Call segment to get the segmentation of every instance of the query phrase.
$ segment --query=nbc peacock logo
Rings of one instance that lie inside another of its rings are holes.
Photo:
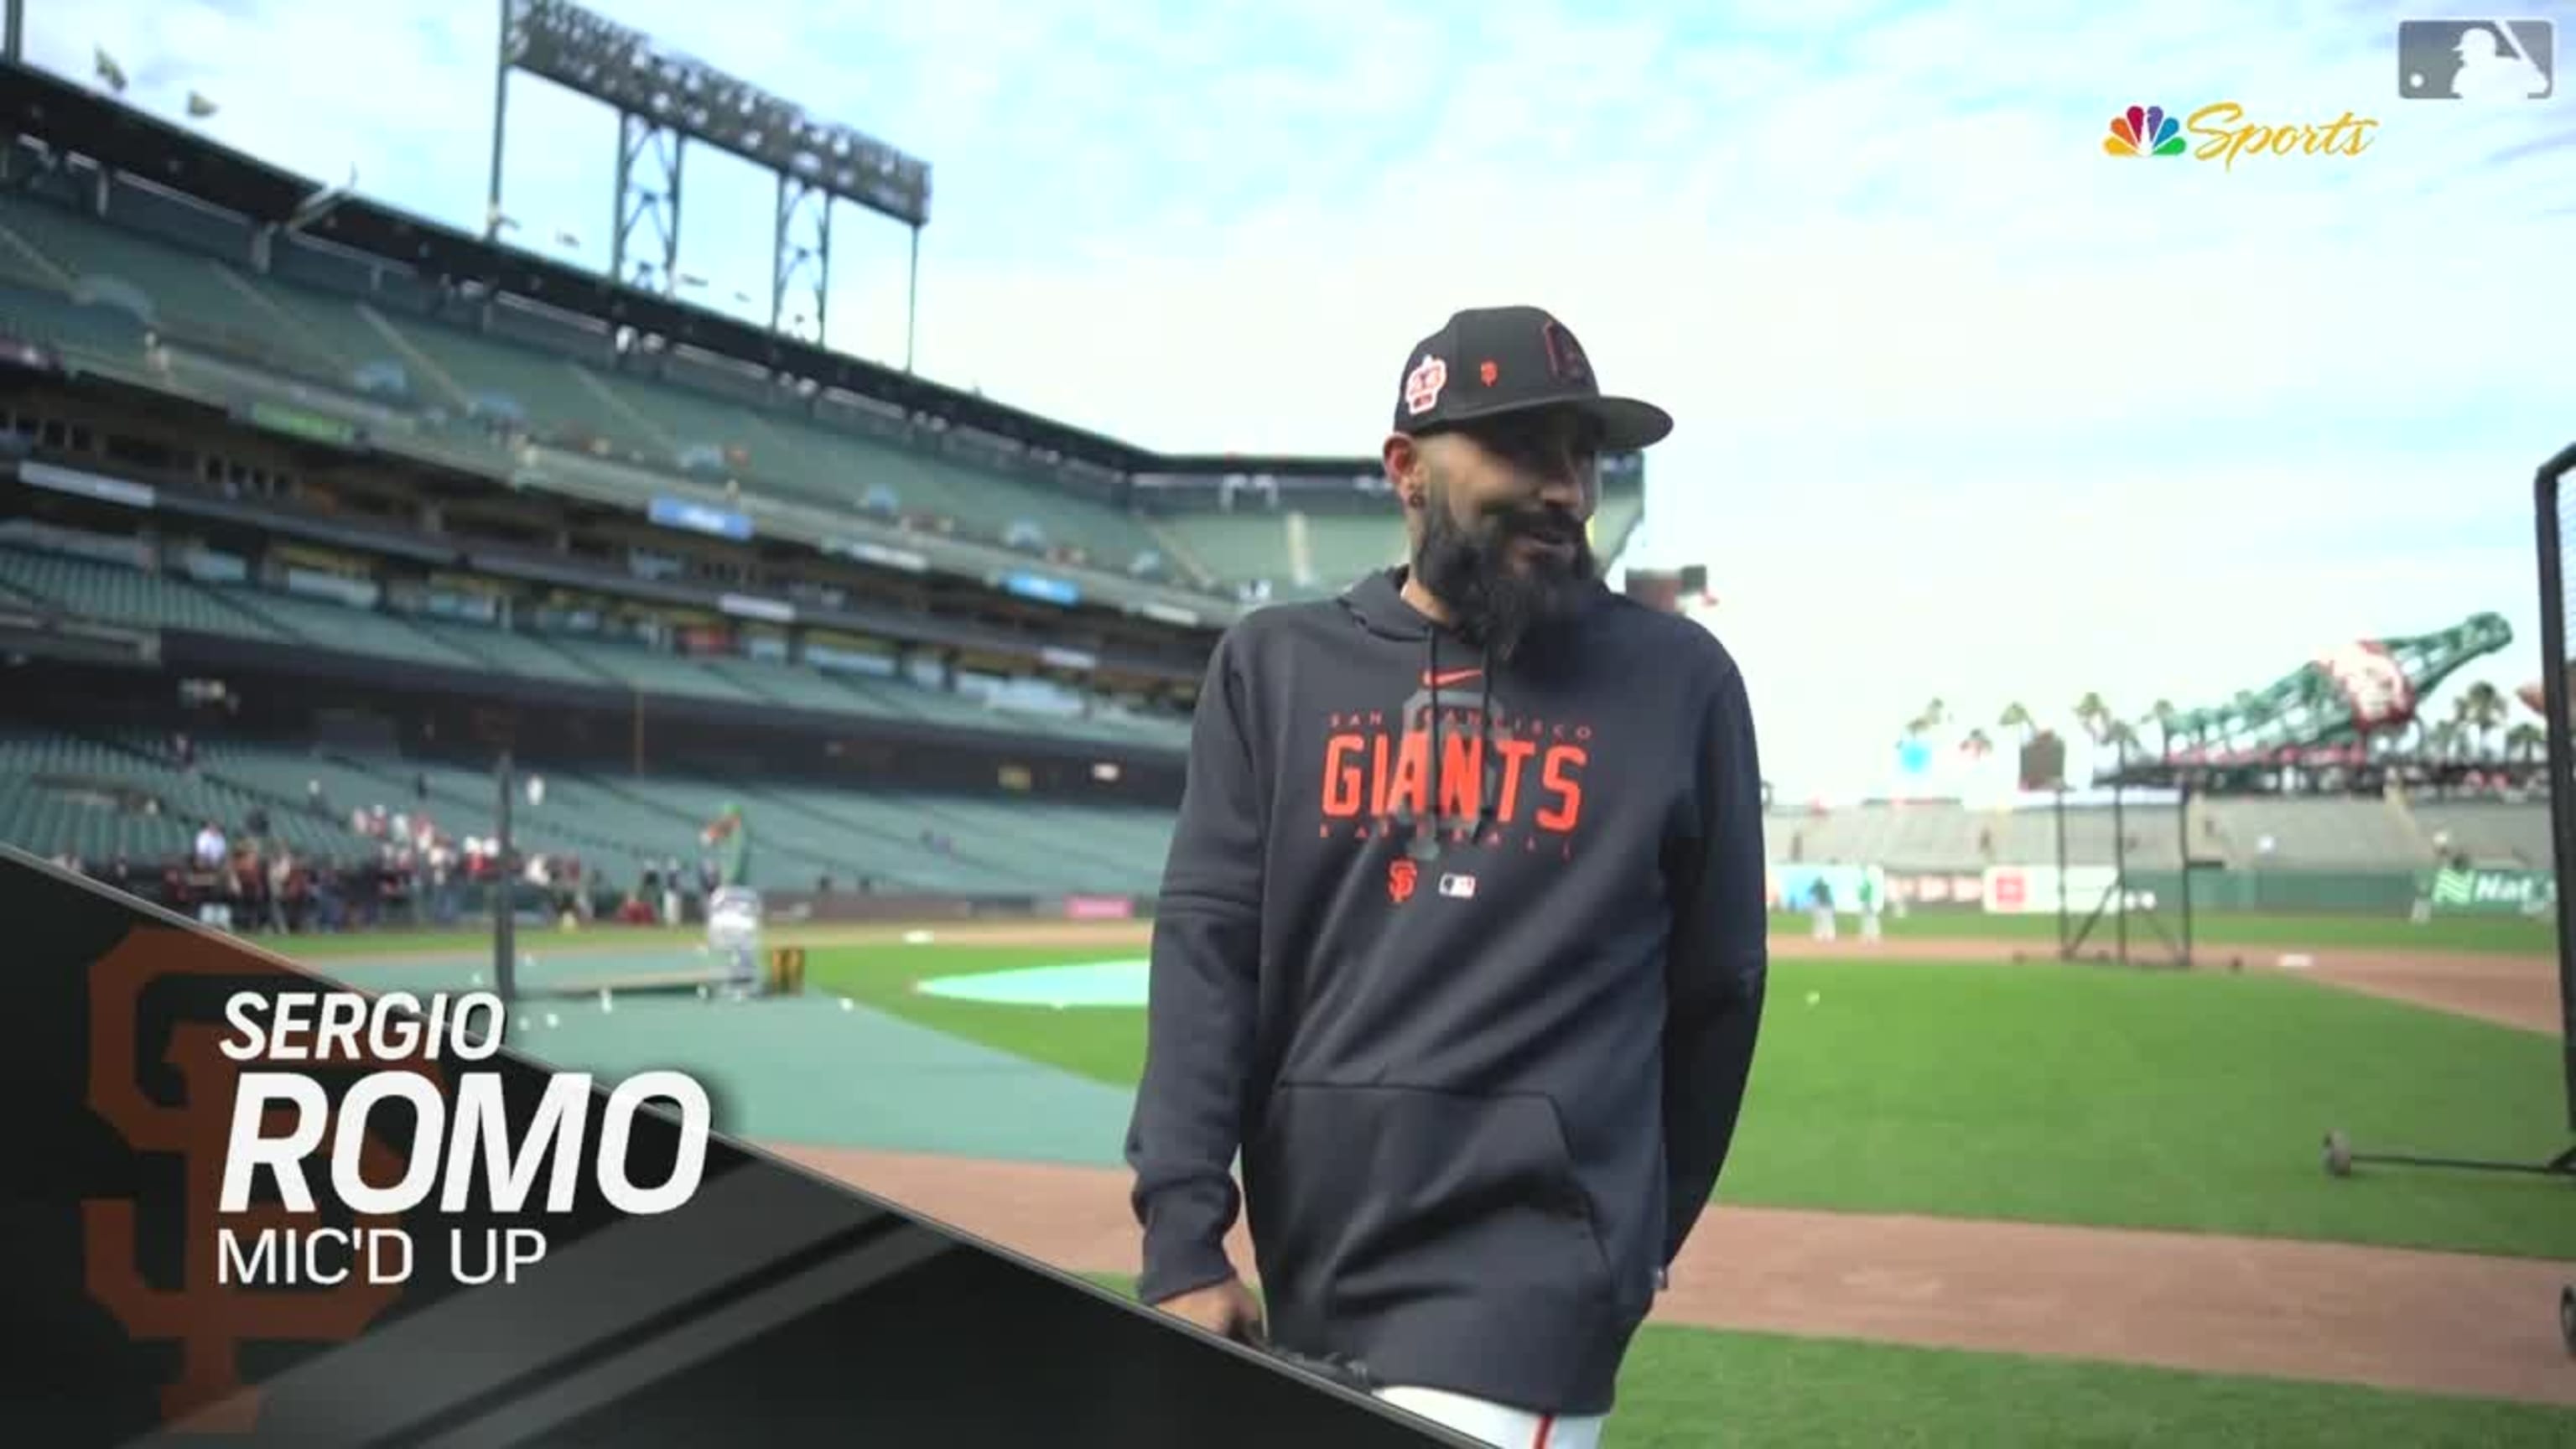
[[[2113,117],[2101,145],[2108,155],[2133,157],[2182,155],[2186,149],[2178,121],[2166,114],[2162,107],[2130,105],[2124,113]]]

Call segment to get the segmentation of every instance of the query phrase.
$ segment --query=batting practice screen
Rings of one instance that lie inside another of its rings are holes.
[[[2576,1130],[2576,904],[2571,904],[2569,870],[2576,857],[2576,800],[2571,800],[2571,784],[2576,782],[2576,745],[2571,745],[2570,659],[2566,613],[2567,565],[2563,544],[2569,532],[2570,506],[2563,483],[2576,468],[2576,445],[2572,445],[2541,466],[2535,480],[2540,606],[2543,642],[2542,675],[2547,735],[2548,791],[2556,888],[2556,949],[2560,979],[2562,1042],[2569,1124]]]

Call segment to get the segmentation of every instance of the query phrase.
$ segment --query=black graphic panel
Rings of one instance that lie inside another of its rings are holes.
[[[243,1060],[224,1050],[296,993],[347,993],[278,959],[0,846],[0,918],[12,923],[7,976],[11,1049],[0,1056],[15,1151],[0,1204],[0,1312],[13,1351],[0,1361],[0,1421],[12,1442],[49,1444],[419,1445],[804,1443],[1398,1446],[1457,1442],[1353,1393],[723,1138],[708,1136],[695,1193],[668,1211],[628,1211],[601,1176],[648,1194],[688,1158],[688,1134],[668,1101],[625,1114],[629,1140],[603,1163],[615,1082],[549,1101],[550,1072],[504,1048],[483,1060],[436,1054],[360,1028],[354,1061]],[[256,1174],[237,1211],[225,1211],[227,1157],[242,1100],[274,1104],[247,1124],[302,1170],[309,1200],[290,1201],[274,1172]],[[547,1111],[584,1123],[578,1152],[523,1153]],[[310,1113],[291,1104],[309,1088],[260,1085],[266,1073],[319,1083]],[[454,1152],[465,1121],[507,1129]],[[528,1195],[515,1205],[494,1201],[495,1179]]]

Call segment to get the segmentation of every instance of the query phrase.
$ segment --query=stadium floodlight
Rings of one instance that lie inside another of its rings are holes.
[[[676,286],[682,163],[686,141],[710,145],[771,171],[777,180],[769,327],[821,347],[828,308],[832,202],[847,201],[905,224],[910,233],[905,370],[912,368],[921,232],[928,219],[929,165],[844,125],[817,119],[801,108],[566,0],[502,0],[488,213],[500,216],[509,73],[519,69],[614,107],[620,119],[610,276],[624,285],[649,277],[652,288],[668,296]],[[654,229],[650,254],[633,251],[636,230],[649,220]]]

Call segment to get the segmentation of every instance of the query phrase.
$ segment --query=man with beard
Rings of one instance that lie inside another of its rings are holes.
[[[1597,1442],[1627,1346],[1712,1193],[1733,1137],[1758,1032],[1767,971],[1760,775],[1744,683],[1729,653],[1699,624],[1641,607],[1605,588],[1587,541],[1601,452],[1640,449],[1667,436],[1672,420],[1650,404],[1604,396],[1574,335],[1541,309],[1464,310],[1407,355],[1383,465],[1403,508],[1412,562],[1362,579],[1335,600],[1258,610],[1228,631],[1207,670],[1152,940],[1147,1061],[1126,1146],[1145,1255],[1138,1295],[1199,1328],[1325,1363],[1398,1406],[1493,1444],[1574,1449]],[[1242,1211],[1267,1305],[1238,1276],[1224,1239]]]

